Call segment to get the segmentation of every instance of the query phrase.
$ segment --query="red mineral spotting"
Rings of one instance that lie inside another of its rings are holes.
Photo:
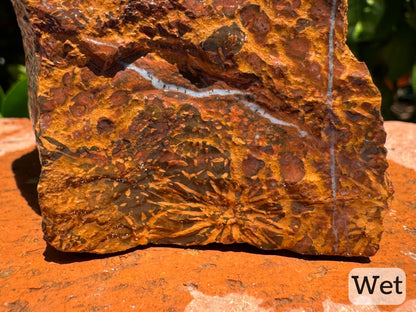
[[[109,253],[147,244],[205,245],[211,243],[248,243],[267,250],[285,249],[304,254],[371,256],[377,251],[383,230],[383,222],[393,190],[386,174],[385,134],[380,113],[380,97],[364,64],[357,61],[346,45],[346,0],[270,1],[252,0],[202,1],[192,0],[112,1],[70,0],[66,1],[12,0],[23,35],[28,68],[31,117],[35,129],[42,166],[38,190],[45,240],[56,249],[71,252]]]

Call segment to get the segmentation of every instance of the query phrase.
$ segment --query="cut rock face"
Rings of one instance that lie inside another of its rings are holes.
[[[31,117],[35,127],[42,164],[42,170],[38,190],[46,242],[60,250],[99,253],[114,252],[149,243],[189,245],[215,243],[248,243],[263,249],[286,249],[305,254],[372,256],[377,250],[383,228],[382,222],[392,191],[386,172],[385,134],[380,115],[380,97],[365,66],[354,58],[346,45],[346,0],[288,1],[200,1],[194,0],[112,1],[100,4],[89,1],[13,1],[24,39],[28,64]]]

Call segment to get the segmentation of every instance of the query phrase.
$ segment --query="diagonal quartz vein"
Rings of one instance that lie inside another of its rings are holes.
[[[241,101],[241,103],[242,103],[251,110],[258,113],[264,117],[270,120],[272,123],[284,126],[293,127],[294,127],[298,130],[302,137],[306,136],[307,134],[308,133],[300,129],[297,125],[290,123],[284,121],[276,118],[273,116],[269,114],[262,108],[256,104],[252,102],[246,101]]]
[[[119,46],[115,44],[109,43],[111,42],[105,42],[90,38],[85,38],[85,41],[87,41],[98,45],[110,47],[117,49],[118,52],[119,50]]]
[[[129,64],[119,61],[119,64],[123,65],[126,69],[131,69],[137,72],[145,78],[151,81],[152,85],[157,89],[162,90],[167,90],[174,91],[186,94],[193,97],[199,98],[208,97],[214,95],[222,96],[231,95],[243,95],[247,94],[237,90],[233,90],[213,89],[205,91],[196,91],[172,84],[168,84],[157,78],[149,72],[144,69],[137,66],[133,64]]]
[[[250,94],[236,90],[212,89],[204,91],[196,91],[172,84],[168,84],[157,78],[148,71],[133,64],[128,64],[124,62],[120,61],[118,63],[127,69],[131,69],[137,72],[146,79],[150,80],[152,84],[156,89],[161,90],[167,90],[174,91],[186,94],[193,97],[200,98],[212,96],[214,95],[219,96],[234,96],[241,103],[252,111],[266,118],[273,123],[278,125],[296,128],[302,137],[306,136],[308,133],[300,129],[300,127],[294,124],[286,122],[271,115],[258,105],[252,102],[247,101],[243,100],[239,100],[236,96],[246,96]]]
[[[117,62],[125,68],[134,70],[142,76],[147,79],[151,81],[152,85],[157,89],[162,90],[169,90],[178,92],[186,94],[193,97],[200,98],[212,96],[212,95],[221,96],[235,95],[244,96],[248,95],[248,93],[243,92],[236,90],[213,89],[205,91],[196,91],[172,84],[168,84],[157,78],[153,75],[144,69],[137,66],[133,64],[128,64],[121,61]],[[300,129],[300,127],[294,124],[286,122],[271,115],[258,105],[252,102],[246,101],[239,101],[244,105],[252,111],[259,114],[275,124],[283,126],[292,127],[296,128],[302,137],[304,137],[308,134],[306,132]],[[112,48],[120,49],[117,45],[111,43],[89,38],[85,40],[98,45],[113,47]]]

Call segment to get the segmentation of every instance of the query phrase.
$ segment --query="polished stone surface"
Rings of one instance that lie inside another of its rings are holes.
[[[190,245],[249,243],[261,249],[286,249],[304,254],[371,256],[377,252],[392,189],[386,173],[385,135],[380,114],[380,97],[364,64],[357,61],[346,45],[346,1],[248,1],[244,0],[203,2],[194,0],[121,1],[117,2],[13,0],[23,35],[27,54],[32,118],[35,125],[42,165],[39,187],[39,202],[43,218],[43,228],[47,242],[59,250],[104,253],[119,251],[147,243]]]

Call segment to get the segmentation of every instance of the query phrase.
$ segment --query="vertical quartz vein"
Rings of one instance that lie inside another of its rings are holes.
[[[336,242],[334,248],[337,253],[338,247],[339,239],[336,225],[337,203],[336,176],[336,168],[335,149],[336,137],[333,119],[333,98],[332,93],[333,89],[334,63],[334,39],[336,15],[337,0],[332,0],[330,23],[328,57],[328,77],[327,100],[327,105],[331,113],[329,119],[331,129],[330,130],[330,167],[331,183],[333,202],[332,227]],[[346,206],[344,202],[343,209],[346,238],[346,247],[348,255],[350,254],[349,240],[349,236],[347,224],[347,217]]]
[[[327,106],[330,111],[329,121],[330,125],[330,165],[331,185],[333,201],[332,222],[332,228],[335,239],[335,244],[334,248],[337,253],[338,250],[338,245],[339,241],[338,232],[336,226],[337,201],[336,178],[335,148],[335,132],[332,114],[333,108],[333,99],[332,95],[333,87],[334,63],[334,38],[335,26],[336,12],[337,0],[332,0],[332,5],[331,9],[330,22],[329,38],[328,47],[328,76],[327,99]]]
[[[349,239],[348,226],[346,208],[345,200],[344,196],[342,196],[343,202],[343,207],[344,219],[344,223],[346,235],[346,246],[348,255],[350,255],[350,244]]]

